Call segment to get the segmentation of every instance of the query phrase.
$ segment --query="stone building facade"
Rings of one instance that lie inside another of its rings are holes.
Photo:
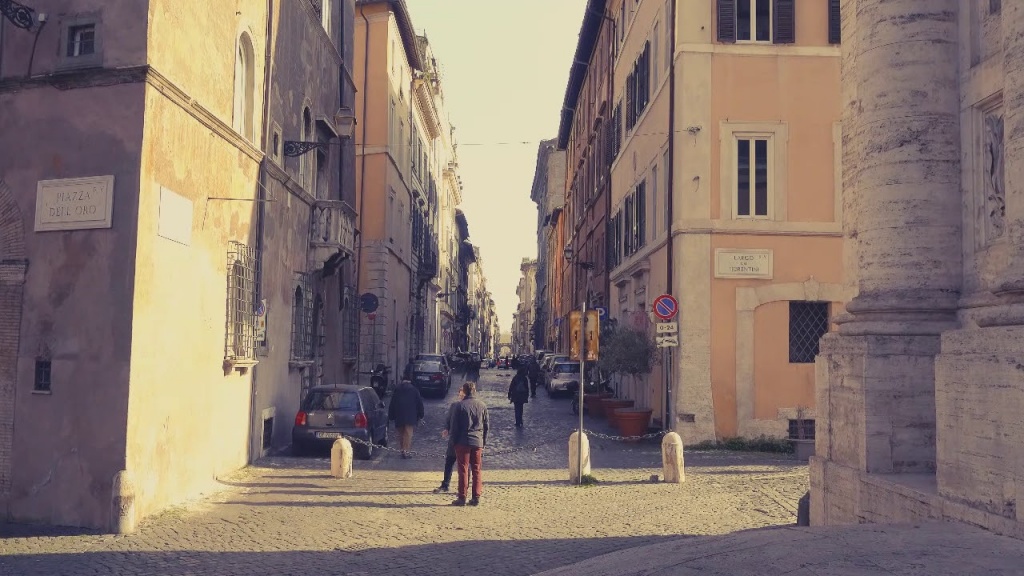
[[[817,455],[811,459],[812,523],[910,522],[931,518],[962,521],[1024,539],[1019,500],[1024,488],[1022,429],[1024,302],[1024,112],[1024,3],[974,0],[845,0],[842,4],[843,191],[846,282],[855,293],[836,332],[823,338],[817,365]]]
[[[531,199],[537,206],[537,291],[535,301],[536,308],[533,335],[534,346],[538,349],[556,350],[558,339],[556,319],[560,322],[561,315],[555,305],[559,300],[561,292],[561,272],[563,268],[564,246],[559,243],[556,228],[565,203],[566,159],[565,151],[557,149],[557,139],[542,141],[539,146],[536,166],[531,191]]]
[[[302,296],[324,297],[322,334],[329,345],[344,349],[341,312],[325,303],[330,294],[337,303],[350,273],[342,266],[325,275],[324,266],[344,262],[351,253],[351,218],[344,146],[337,146],[337,113],[353,87],[341,80],[350,51],[352,1],[312,2],[241,0],[229,4],[162,0],[114,3],[91,0],[38,0],[27,22],[29,33],[5,21],[0,46],[0,298],[0,510],[6,519],[103,528],[128,525],[162,508],[218,486],[216,479],[285,440],[287,425],[301,395],[299,374],[290,367],[295,271],[320,271],[321,282]],[[286,159],[288,141],[311,140],[323,154]],[[344,366],[315,360],[317,373],[340,374]],[[111,508],[114,495],[134,506]],[[203,53],[204,66],[195,66],[195,54]],[[333,216],[326,228],[318,213]]]

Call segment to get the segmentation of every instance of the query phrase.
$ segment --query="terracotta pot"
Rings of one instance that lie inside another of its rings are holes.
[[[615,410],[622,408],[630,408],[634,406],[634,400],[629,400],[612,398],[609,398],[601,400],[601,405],[605,416],[607,417],[609,425],[614,426],[616,425],[616,417]]]
[[[611,398],[613,394],[605,392],[601,393],[587,394],[584,395],[584,402],[589,414],[595,417],[601,417],[604,415],[601,401],[606,398]]]
[[[640,436],[646,434],[652,413],[652,409],[634,408],[620,408],[615,411],[615,420],[621,436]],[[640,439],[632,439],[631,442],[638,442]]]

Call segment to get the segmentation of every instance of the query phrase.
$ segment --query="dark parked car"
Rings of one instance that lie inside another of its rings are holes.
[[[451,379],[450,374],[440,362],[429,360],[419,360],[414,363],[412,370],[413,374],[412,383],[421,393],[432,392],[438,396],[443,397],[448,393],[451,385]]]
[[[296,416],[292,432],[293,450],[298,453],[308,452],[310,448],[319,445],[326,446],[343,436],[387,447],[388,437],[388,414],[384,404],[372,388],[349,385],[312,387],[307,393]],[[370,459],[374,451],[372,446],[353,441],[354,455],[361,459]]]
[[[509,369],[509,362],[508,358],[498,358],[496,362],[496,368],[505,370]]]

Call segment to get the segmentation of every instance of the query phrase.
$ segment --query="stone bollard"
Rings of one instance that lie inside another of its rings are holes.
[[[353,448],[351,443],[348,439],[342,438],[338,438],[333,444],[331,450],[331,475],[336,478],[351,478],[353,475]]]
[[[683,483],[685,478],[684,465],[683,443],[679,434],[675,432],[669,432],[664,437],[662,441],[662,449],[664,481],[667,483]]]
[[[570,435],[569,444],[569,477],[571,482],[579,484],[581,476],[579,472],[578,432],[574,432]],[[583,460],[582,475],[589,475],[591,471],[590,453],[589,442],[587,435],[583,433],[582,440]]]
[[[116,534],[130,534],[135,532],[137,527],[135,505],[135,490],[131,477],[126,470],[120,470],[113,478],[111,498],[111,531]]]
[[[797,526],[810,526],[810,502],[811,494],[809,490],[799,499],[798,503]]]

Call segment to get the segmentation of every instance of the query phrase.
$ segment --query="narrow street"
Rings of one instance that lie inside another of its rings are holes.
[[[542,389],[526,409],[526,428],[518,432],[505,393],[512,371],[484,370],[481,377],[482,398],[490,407],[492,425],[491,442],[484,459],[485,490],[480,508],[451,508],[452,495],[432,493],[440,481],[445,444],[438,434],[449,400],[427,399],[427,415],[414,440],[415,457],[406,461],[390,450],[379,453],[370,461],[357,461],[354,479],[331,479],[327,452],[306,459],[285,455],[267,458],[223,481],[224,490],[204,500],[169,510],[144,522],[137,534],[122,537],[16,526],[0,527],[0,575],[223,575],[400,575],[463,574],[482,569],[494,576],[532,574],[621,549],[666,541],[686,535],[722,534],[738,530],[794,523],[796,502],[807,488],[807,468],[781,456],[722,452],[687,453],[687,481],[681,486],[650,483],[651,474],[661,474],[659,445],[654,441],[632,444],[592,438],[595,486],[580,489],[567,484],[567,438],[575,423],[568,399],[549,399]],[[590,421],[595,432],[611,433],[602,421]]]

